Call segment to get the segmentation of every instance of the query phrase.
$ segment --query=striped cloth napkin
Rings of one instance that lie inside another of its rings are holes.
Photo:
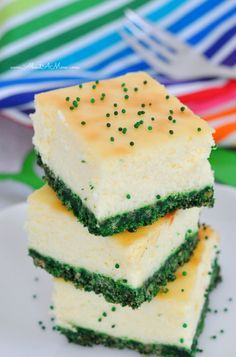
[[[14,120],[27,126],[31,126],[28,114],[33,111],[33,102],[34,94],[39,92],[86,81],[117,76],[130,71],[145,70],[169,87],[170,91],[193,110],[204,118],[216,129],[215,136],[216,142],[225,147],[236,146],[236,81],[216,78],[200,79],[193,81],[174,81],[154,72],[123,40],[118,33],[125,23],[124,11],[129,8],[134,10],[149,21],[162,27],[206,56],[213,62],[231,66],[236,66],[236,2],[217,0],[163,0],[153,1],[141,0],[121,0],[117,1],[101,0],[3,0],[0,4],[1,33],[0,40],[0,116]]]

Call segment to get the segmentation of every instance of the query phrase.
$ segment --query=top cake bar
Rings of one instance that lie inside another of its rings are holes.
[[[36,111],[32,116],[35,134],[33,140],[40,165],[44,168],[46,180],[61,200],[94,235],[108,236],[126,230],[135,230],[139,227],[150,224],[166,214],[180,208],[189,208],[195,206],[213,206],[213,175],[208,160],[213,145],[212,130],[204,120],[194,114],[175,97],[169,94],[165,88],[146,73],[138,72],[107,80],[91,82],[36,95],[35,101]]]

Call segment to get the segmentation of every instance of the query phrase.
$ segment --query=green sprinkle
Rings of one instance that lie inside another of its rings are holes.
[[[114,140],[114,137],[110,137],[110,141],[113,142],[114,142],[115,138]]]
[[[114,111],[114,115],[117,116],[118,115],[118,111]]]
[[[221,328],[220,333],[223,334],[224,332],[223,328],[222,330]]]
[[[119,105],[116,103],[114,103],[113,106],[116,107]]]
[[[187,276],[187,272],[185,271],[183,271],[182,274],[183,276]]]
[[[148,126],[148,130],[151,131],[153,129],[152,126]]]
[[[126,110],[124,109],[121,110],[122,113],[126,113]]]
[[[183,323],[182,327],[185,328],[187,328],[188,327],[187,323]]]
[[[182,288],[181,291],[182,292],[186,291]]]
[[[116,270],[117,268],[118,270],[120,266],[117,262],[115,265]]]
[[[155,117],[151,117],[151,120],[154,121],[155,121]]]
[[[197,131],[200,132],[202,130],[199,126],[199,128],[197,128]]]
[[[223,312],[224,310],[224,312],[228,312],[228,308],[224,308]]]
[[[38,321],[38,324],[41,325],[44,323],[42,321]]]
[[[100,318],[99,317],[98,322],[101,322],[102,320],[102,318]]]
[[[81,84],[80,83],[79,88],[82,88],[84,86]]]
[[[47,328],[45,326],[41,326],[41,329],[44,330]]]
[[[95,99],[93,98],[91,98],[90,102],[93,103],[95,103]]]
[[[171,114],[175,113],[173,111],[173,110],[170,109],[169,112]]]
[[[108,313],[104,312],[101,314],[105,317],[108,315],[106,314]]]
[[[54,308],[54,306],[52,305],[50,305],[50,309],[53,310]]]
[[[146,85],[147,84],[147,80],[143,81],[143,84]]]
[[[123,88],[123,91],[126,92],[128,91],[128,88]]]
[[[77,101],[73,101],[73,103],[74,107],[78,107],[78,105]]]
[[[186,108],[183,106],[179,109],[183,112],[184,112]]]
[[[168,96],[167,94],[165,98],[168,100],[170,98],[169,94]]]
[[[172,123],[176,123],[176,122],[175,118],[172,122]]]
[[[122,82],[121,87],[124,87],[125,85],[125,83],[123,83]]]
[[[126,197],[127,199],[131,199],[131,195],[129,194],[127,194]]]
[[[114,305],[111,310],[113,312],[115,312],[116,311],[116,307]]]
[[[173,130],[169,130],[169,134],[172,135],[174,134],[174,131]]]
[[[110,327],[115,328],[116,325],[114,324]]]
[[[132,140],[130,143],[130,146],[134,146],[134,142]]]
[[[168,116],[168,120],[172,121],[171,120],[174,118],[172,116]]]
[[[125,95],[124,98],[125,99],[127,100],[129,97],[128,95]]]
[[[96,85],[94,85],[93,84],[92,89],[96,89]]]
[[[74,107],[70,106],[70,110],[74,110]]]
[[[104,92],[100,95],[103,97],[107,96],[106,95]]]
[[[205,236],[205,240],[208,240],[208,236]]]
[[[136,88],[135,86],[134,91],[137,92],[138,90],[137,86]]]
[[[95,83],[98,84],[99,84],[99,80],[96,80]]]
[[[145,106],[145,104],[141,104],[141,107],[144,108]]]
[[[86,163],[86,161],[85,160],[81,160],[81,163]]]
[[[211,339],[216,339],[217,337],[218,336],[215,335],[211,336]]]
[[[127,130],[127,128],[123,128],[122,131],[123,134],[126,134]]]
[[[182,343],[184,343],[184,338],[180,338],[179,342]]]
[[[160,195],[156,195],[156,198],[159,199],[162,197]]]
[[[70,97],[66,97],[66,101],[69,101],[70,99]]]
[[[119,126],[118,131],[122,131],[123,130],[121,126],[120,128]]]
[[[84,125],[82,126],[86,125],[86,122],[85,121],[81,121],[81,125]]]
[[[105,97],[103,95],[102,97],[101,95],[100,100],[103,101]]]
[[[110,117],[110,114],[108,113],[106,113],[106,117]]]
[[[107,127],[111,127],[111,124],[109,123],[106,124]]]
[[[76,97],[76,100],[79,101],[80,101],[80,97]]]

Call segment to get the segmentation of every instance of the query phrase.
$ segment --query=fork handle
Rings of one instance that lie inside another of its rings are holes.
[[[224,65],[219,65],[221,66],[215,67],[209,68],[209,69],[206,74],[208,77],[212,75],[214,76],[228,78],[232,79],[236,79],[236,70]]]

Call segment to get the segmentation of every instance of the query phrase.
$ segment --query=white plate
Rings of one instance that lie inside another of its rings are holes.
[[[79,357],[85,356],[90,357],[119,357],[138,356],[138,354],[128,350],[122,351],[109,349],[102,347],[86,348],[67,343],[65,338],[52,330],[52,323],[49,312],[51,289],[51,277],[42,270],[34,267],[31,259],[27,255],[27,239],[24,228],[26,204],[21,204],[1,212],[0,217],[0,229],[1,235],[0,258],[1,285],[0,290],[0,356],[11,357]],[[236,190],[222,186],[216,186],[216,204],[213,209],[204,211],[202,221],[212,224],[220,232],[222,252],[221,258],[223,282],[211,295],[211,307],[219,312],[208,314],[204,332],[200,339],[200,347],[205,351],[198,356],[205,357],[236,357],[236,351],[236,252]],[[42,330],[38,324],[41,319],[47,330]],[[217,335],[217,339],[211,339],[212,335]],[[228,312],[224,312],[224,308],[228,308]],[[228,298],[234,298],[231,303]],[[225,333],[219,333],[222,328]],[[35,281],[36,276],[39,280]],[[34,293],[37,297],[33,298]]]

